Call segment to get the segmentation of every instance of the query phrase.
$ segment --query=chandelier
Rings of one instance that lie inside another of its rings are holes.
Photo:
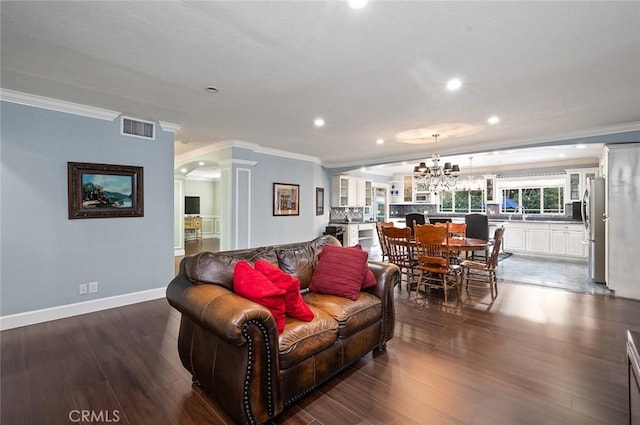
[[[420,162],[420,164],[414,167],[413,176],[416,188],[416,192],[439,192],[443,190],[451,191],[455,188],[457,180],[460,174],[460,167],[456,164],[452,165],[450,162],[446,162],[443,167],[439,165],[440,157],[437,151],[437,138],[441,135],[437,134],[432,135],[435,141],[434,153],[431,158],[432,162],[432,166],[427,166],[425,162]]]
[[[470,166],[469,169],[469,174],[466,180],[463,184],[462,186],[462,190],[468,191],[472,191],[481,190],[482,188],[481,182],[475,179],[473,175],[472,161],[473,157],[471,156],[469,159]]]

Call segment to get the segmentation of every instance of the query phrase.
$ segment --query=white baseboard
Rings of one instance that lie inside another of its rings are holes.
[[[93,300],[77,303],[59,306],[10,315],[0,317],[0,331],[70,317],[137,303],[147,301],[164,298],[166,293],[166,287],[159,288]]]
[[[185,256],[185,249],[174,249],[174,256]]]

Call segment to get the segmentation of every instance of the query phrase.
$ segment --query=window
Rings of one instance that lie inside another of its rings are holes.
[[[481,212],[485,212],[484,195],[484,190],[459,190],[461,191],[447,192],[441,192],[440,197],[439,212],[451,212],[460,213]]]
[[[564,214],[564,187],[560,186],[555,186],[551,187],[529,187],[502,189],[501,213],[507,213],[542,214]]]

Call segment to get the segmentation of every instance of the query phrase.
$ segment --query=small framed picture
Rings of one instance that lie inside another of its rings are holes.
[[[69,219],[129,217],[144,217],[143,172],[143,167],[135,166],[68,162],[68,209]]]
[[[273,216],[295,216],[299,215],[299,185],[295,184],[273,183]]]
[[[316,199],[315,203],[316,209],[316,214],[317,216],[325,214],[324,213],[324,188],[321,188],[317,187],[316,190]]]

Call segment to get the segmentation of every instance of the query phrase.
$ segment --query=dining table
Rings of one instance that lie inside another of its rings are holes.
[[[477,251],[486,250],[489,245],[489,241],[487,240],[475,238],[449,238],[447,246],[451,249],[457,251]]]
[[[487,240],[476,238],[448,238],[447,246],[452,250],[457,251],[475,251],[486,250],[489,245],[489,241]],[[413,239],[410,241],[413,245],[417,244],[417,240]]]

